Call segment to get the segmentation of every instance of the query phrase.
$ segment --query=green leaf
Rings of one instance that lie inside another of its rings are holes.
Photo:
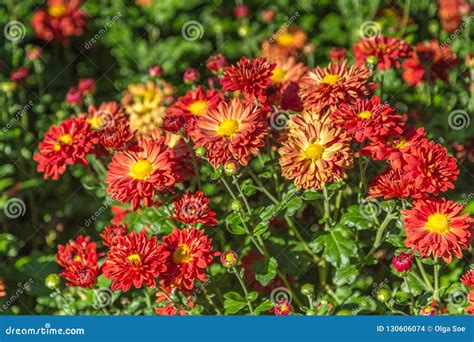
[[[321,193],[317,191],[313,190],[308,190],[307,192],[306,190],[303,196],[303,199],[309,201],[313,201],[315,200],[323,197]]]
[[[344,267],[348,265],[351,257],[357,254],[357,246],[352,239],[352,234],[345,226],[337,225],[328,233],[323,234],[317,237],[311,244],[311,246],[317,254],[323,248],[323,257],[329,262],[336,267]]]
[[[354,205],[349,207],[347,212],[343,214],[341,219],[341,223],[346,225],[350,227],[354,227],[359,230],[363,230],[371,228],[374,224],[372,220],[371,221],[367,215],[362,215],[361,210],[359,205]]]
[[[253,291],[249,293],[246,298],[247,298],[248,301],[253,302],[258,298],[258,292],[254,291]]]
[[[340,286],[346,284],[352,284],[356,279],[359,274],[360,270],[354,265],[351,265],[346,267],[337,269],[335,275],[333,279],[333,283],[336,285]]]
[[[241,190],[244,194],[246,196],[250,196],[256,193],[256,190],[253,182],[252,179],[247,179],[243,181],[241,185]]]
[[[290,198],[292,199],[285,203],[286,209],[286,215],[291,216],[292,216],[302,207],[303,203],[301,196],[296,196],[292,198]]]
[[[272,178],[273,173],[269,171],[265,171],[267,172],[262,172],[258,174],[258,177],[261,178]]]
[[[407,293],[411,293],[415,296],[417,296],[423,293],[425,293],[425,290],[423,285],[417,278],[413,276],[412,272],[408,272],[406,280],[406,282],[405,281],[401,284],[401,289]],[[406,283],[408,283],[408,288],[406,284]]]
[[[259,260],[254,264],[253,269],[256,278],[262,286],[268,285],[275,277],[277,273],[278,262],[272,257],[272,258]]]
[[[234,291],[227,292],[229,293],[224,294],[224,308],[226,313],[228,314],[232,314],[236,313],[246,306],[247,305],[246,301],[244,297],[238,293]]]
[[[394,200],[390,200],[388,201],[384,201],[380,203],[381,208],[388,213],[393,211],[394,210],[396,206],[396,202]]]
[[[257,315],[258,314],[262,312],[265,312],[271,309],[274,305],[274,303],[267,299],[268,300],[263,301],[260,305],[255,308],[254,311]]]
[[[269,225],[269,221],[263,221],[259,223],[254,227],[253,234],[254,236],[258,236],[264,233],[268,229]]]
[[[277,207],[273,204],[271,205],[270,205],[261,209],[258,214],[262,221],[266,221],[270,219],[275,213],[276,212],[275,207]]]
[[[233,234],[236,235],[245,235],[246,233],[245,228],[241,225],[237,224],[234,224],[230,225],[226,225],[228,231]]]

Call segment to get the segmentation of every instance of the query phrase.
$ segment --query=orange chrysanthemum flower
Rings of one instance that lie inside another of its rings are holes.
[[[360,41],[354,46],[354,56],[357,63],[361,65],[366,63],[367,56],[375,56],[377,59],[377,66],[379,70],[386,70],[393,67],[397,68],[401,68],[401,60],[409,57],[411,53],[411,46],[403,41],[403,40],[391,37],[387,37],[382,35],[378,35],[375,37],[367,38]]]
[[[352,154],[349,145],[349,139],[346,133],[341,128],[332,126],[329,122],[324,122],[317,120],[309,113],[305,113],[301,116],[292,116],[287,139],[279,150],[280,158],[279,162],[282,170],[282,176],[288,179],[293,180],[297,188],[314,189],[321,189],[325,187],[326,182],[337,182],[347,177],[345,170],[352,167],[353,163]]]
[[[105,181],[108,185],[107,192],[114,199],[122,203],[131,202],[131,206],[133,210],[137,209],[141,201],[147,207],[152,207],[155,190],[162,190],[170,187],[176,182],[173,173],[174,160],[174,155],[173,151],[167,148],[163,138],[155,141],[142,139],[137,146],[126,151],[120,151],[115,153],[109,166]]]
[[[331,114],[331,118],[334,120],[335,124],[342,127],[358,142],[363,142],[367,139],[375,140],[380,139],[387,135],[398,135],[403,132],[401,118],[394,109],[387,104],[382,104],[378,96],[374,96],[370,99],[357,99],[354,103],[348,104],[341,104],[337,110]]]
[[[45,135],[43,140],[39,145],[39,152],[33,158],[38,162],[37,171],[44,172],[44,179],[51,177],[55,181],[65,172],[68,165],[73,165],[77,163],[84,165],[88,164],[86,157],[94,146],[98,141],[97,137],[89,130],[89,126],[84,117],[77,118],[72,117],[65,120],[56,126],[51,126],[49,131]]]
[[[368,67],[364,65],[356,66],[348,66],[346,61],[339,63],[331,63],[325,68],[316,67],[315,69],[309,72],[301,79],[300,88],[300,95],[302,99],[304,108],[310,110],[321,111],[327,109],[335,110],[337,106],[342,103],[351,103],[357,99],[369,95],[369,85],[368,81],[370,74]]]
[[[170,235],[163,237],[163,247],[165,252],[169,253],[166,262],[167,269],[162,278],[166,287],[172,286],[182,290],[192,290],[194,286],[194,282],[198,280],[203,282],[207,281],[206,272],[207,267],[212,264],[214,255],[211,244],[212,240],[204,235],[204,230],[196,230],[194,227],[189,229],[174,229]]]
[[[59,41],[67,41],[69,37],[77,36],[81,36],[86,25],[86,15],[81,9],[82,1],[78,0],[49,0],[47,4],[46,8],[37,10],[33,15],[31,23],[37,37],[49,42],[54,40]]]
[[[453,256],[458,258],[462,258],[462,250],[469,248],[471,239],[473,219],[467,214],[462,214],[464,207],[463,205],[443,198],[435,199],[427,198],[414,201],[412,209],[402,211],[402,215],[405,216],[404,222],[407,236],[405,240],[405,246],[421,254],[422,257],[428,257],[432,255],[436,257],[442,257],[445,262],[451,262]]]
[[[261,52],[262,56],[273,62],[281,62],[286,60],[290,56],[297,56],[306,44],[307,36],[304,31],[297,27],[290,27],[292,28],[280,30],[262,43]]]
[[[448,33],[453,33],[459,28],[462,23],[463,16],[467,14],[471,11],[471,7],[468,1],[464,0],[439,0],[439,17],[443,27]],[[470,19],[466,18],[466,22]]]
[[[238,160],[241,164],[246,165],[251,157],[258,153],[258,148],[264,146],[264,139],[268,132],[268,127],[265,114],[262,108],[234,97],[230,103],[221,103],[215,110],[210,110],[206,116],[198,117],[194,127],[190,134],[197,147],[204,146],[207,150],[207,158],[214,167],[225,164],[229,160],[234,159]]]
[[[146,136],[152,131],[157,129],[161,129],[167,106],[173,102],[173,96],[175,91],[173,86],[161,79],[158,83],[150,81],[145,84],[130,84],[126,92],[124,92],[122,99],[122,103],[129,117],[129,123],[132,130],[137,130],[141,135]]]
[[[140,288],[144,285],[153,288],[156,286],[155,278],[166,270],[164,263],[165,259],[168,257],[169,253],[163,250],[162,246],[158,245],[156,237],[149,238],[144,230],[139,233],[133,232],[127,235],[118,237],[116,242],[109,250],[103,266],[103,275],[114,281],[111,287],[113,291],[121,290],[124,292],[128,291],[131,287]]]

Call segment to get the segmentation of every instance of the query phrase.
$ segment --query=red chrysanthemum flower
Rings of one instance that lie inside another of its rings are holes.
[[[206,67],[210,70],[216,73],[218,73],[222,71],[228,64],[226,57],[220,53],[217,53],[209,58],[206,63]]]
[[[276,316],[287,316],[291,314],[293,310],[293,309],[289,301],[287,300],[282,300],[275,303],[274,307],[269,310],[269,312],[273,312]]]
[[[164,263],[169,253],[163,250],[162,246],[158,245],[156,237],[149,238],[144,230],[139,233],[133,232],[127,235],[118,237],[115,243],[109,250],[103,266],[103,274],[113,281],[111,288],[115,291],[120,289],[124,292],[128,291],[131,287],[140,288],[144,285],[153,288],[156,286],[155,278],[167,270]]]
[[[335,110],[337,106],[342,103],[351,103],[356,99],[364,97],[369,94],[369,81],[370,73],[368,67],[364,65],[348,67],[346,60],[341,63],[331,63],[325,68],[316,67],[315,69],[309,72],[301,79],[300,88],[300,95],[302,99],[304,108],[310,110],[322,111],[325,109]]]
[[[474,288],[474,269],[470,269],[463,275],[462,275],[460,279],[461,283],[469,287]]]
[[[390,167],[389,167],[371,181],[369,189],[369,198],[383,197],[386,200],[396,197],[400,199],[410,197],[417,198],[425,196],[415,185],[413,181],[404,175],[400,170],[396,170]]]
[[[379,70],[386,70],[393,67],[397,68],[401,68],[401,60],[409,57],[411,53],[411,46],[403,41],[403,40],[391,37],[387,37],[382,35],[377,35],[377,36],[364,39],[355,44],[354,49],[354,56],[357,64],[365,64],[368,56],[375,56],[378,62],[377,66]]]
[[[77,0],[49,0],[46,8],[40,9],[34,13],[31,24],[35,31],[36,35],[40,38],[49,42],[53,40],[60,41],[67,41],[69,37],[78,36],[82,35],[84,29],[86,24],[86,14],[80,10],[83,1]]]
[[[100,235],[101,236],[103,245],[106,246],[110,247],[116,244],[118,236],[125,236],[128,232],[127,226],[121,225],[113,224],[105,227],[103,231]]]
[[[347,58],[347,51],[345,48],[341,47],[333,47],[328,53],[329,59],[330,57],[331,62],[336,63],[340,62]]]
[[[468,14],[471,10],[469,3],[465,0],[439,0],[439,17],[443,27],[448,33],[453,33],[459,28],[462,23],[462,19],[464,15]],[[470,19],[467,17],[466,21]]]
[[[386,160],[390,162],[393,168],[398,169],[402,167],[403,161],[403,155],[410,153],[411,150],[415,148],[421,143],[426,142],[426,134],[423,128],[418,128],[411,126],[406,126],[402,134],[391,135],[385,136],[381,139],[372,142],[365,146],[361,151],[363,153],[370,156],[376,160]]]
[[[114,101],[110,101],[101,104],[98,108],[94,105],[88,106],[87,121],[90,125],[90,128],[95,131],[99,131],[103,130],[107,128],[113,127],[119,124],[123,124],[127,123],[127,117],[123,108],[120,104]]]
[[[137,131],[132,132],[128,123],[119,123],[119,124],[103,129],[99,134],[99,140],[102,146],[106,149],[110,151],[124,150],[129,142],[134,138]]]
[[[457,167],[455,158],[447,155],[447,150],[439,144],[433,141],[426,141],[421,143],[408,154],[403,155],[404,161],[403,172],[415,185],[421,191],[436,195],[449,189],[454,187],[452,182],[456,180],[459,171]]]
[[[264,146],[264,139],[268,132],[268,127],[265,114],[262,109],[249,102],[245,102],[235,97],[230,103],[221,102],[215,110],[210,110],[206,116],[198,117],[190,134],[197,147],[204,146],[207,150],[207,159],[216,167],[224,164],[231,159],[237,159],[241,164],[246,165],[251,157],[258,154],[258,148]]]
[[[77,105],[83,101],[83,95],[80,91],[73,87],[70,87],[68,91],[65,96],[65,100],[68,104],[72,106],[76,106]]]
[[[167,110],[167,117],[173,117],[177,116],[183,118],[185,125],[186,123],[190,130],[196,117],[203,116],[210,110],[215,109],[219,103],[225,100],[224,94],[214,89],[205,90],[200,86],[195,89],[190,90],[183,96],[177,99]],[[171,123],[169,118],[167,123],[165,118],[165,122],[168,126]]]
[[[13,82],[22,83],[20,82],[25,82],[29,75],[29,72],[28,68],[24,67],[21,67],[16,70],[12,71],[10,75],[10,80]]]
[[[238,90],[245,94],[249,100],[253,101],[253,97],[256,97],[259,101],[264,102],[266,101],[265,90],[271,83],[271,79],[275,65],[269,62],[264,58],[247,59],[246,57],[242,57],[240,61],[233,65],[226,67],[223,73],[223,76],[220,82],[224,91],[234,91]]]
[[[186,224],[187,225],[196,225],[197,223],[201,223],[206,226],[212,226],[216,225],[218,221],[215,218],[216,213],[212,211],[208,205],[210,201],[204,194],[202,191],[198,191],[194,194],[190,193],[191,192],[185,194],[177,200],[173,201],[174,206],[172,219]]]
[[[7,293],[6,290],[5,281],[4,283],[4,278],[2,277],[0,277],[0,298],[5,297]]]
[[[166,263],[167,270],[162,276],[165,287],[172,286],[184,291],[193,289],[195,280],[207,282],[206,271],[207,267],[212,264],[214,253],[212,252],[211,239],[204,235],[204,231],[191,228],[189,229],[174,229],[170,235],[163,237],[163,250],[169,253]]]
[[[94,79],[90,78],[85,78],[79,80],[77,87],[80,92],[84,94],[91,94],[95,92],[96,88],[96,83]]]
[[[107,192],[114,199],[122,203],[131,202],[131,206],[133,210],[137,209],[141,201],[147,207],[152,207],[155,189],[162,190],[171,187],[175,182],[173,171],[174,162],[173,161],[174,155],[173,151],[167,148],[163,138],[155,141],[142,139],[139,143],[137,149],[116,152],[109,165],[105,181],[108,185]]]
[[[405,216],[404,223],[406,230],[405,246],[421,254],[422,257],[428,257],[432,255],[436,257],[442,257],[447,263],[451,262],[453,256],[458,258],[462,258],[462,250],[469,248],[471,239],[472,220],[468,214],[462,214],[464,207],[463,205],[443,198],[435,199],[427,198],[414,201],[412,209],[402,211],[402,215]]]
[[[84,118],[71,117],[65,120],[56,126],[51,126],[49,131],[45,135],[43,140],[39,145],[39,152],[34,156],[34,160],[38,162],[37,171],[44,172],[44,179],[51,177],[55,180],[59,179],[59,176],[65,172],[67,166],[79,163],[84,165],[88,164],[86,157],[90,152],[92,148],[98,141],[96,137],[90,131],[87,123]]]
[[[70,240],[65,246],[61,245],[58,245],[58,252],[56,255],[57,263],[64,268],[61,276],[67,280],[67,286],[77,286],[87,288],[93,287],[96,283],[99,274],[98,261],[98,256],[96,250],[96,243],[90,241],[90,237],[80,235],[74,240]]]
[[[342,128],[334,126],[328,122],[324,122],[308,113],[304,112],[301,116],[297,115],[291,116],[288,135],[283,145],[278,151],[281,157],[279,161],[282,171],[282,176],[293,181],[298,189],[302,188],[309,189],[322,189],[329,182],[337,182],[348,177],[344,170],[352,167],[353,163],[352,154],[349,144],[349,138]]]
[[[132,212],[132,210],[126,210],[119,206],[112,206],[111,210],[113,214],[113,219],[112,217],[111,223],[115,225],[119,225],[123,223],[122,222],[126,217],[128,213]]]
[[[331,118],[334,120],[335,124],[340,126],[346,130],[357,142],[363,142],[367,139],[376,140],[388,135],[400,135],[403,131],[401,117],[396,111],[387,104],[382,104],[379,97],[374,96],[370,99],[358,99],[352,104],[341,104],[337,110],[331,114]]]
[[[438,79],[448,83],[448,71],[457,64],[456,56],[451,51],[449,45],[440,46],[439,40],[434,39],[426,43],[417,44],[411,58],[406,59],[403,63],[403,78],[406,83],[413,86],[423,82],[433,83]]]

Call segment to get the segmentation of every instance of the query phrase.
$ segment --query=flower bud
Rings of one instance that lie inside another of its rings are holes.
[[[201,157],[199,158],[204,158],[206,155],[207,151],[205,147],[202,146],[195,149],[195,152],[196,156]]]
[[[236,161],[232,160],[230,160],[226,162],[224,166],[224,171],[226,175],[231,176],[235,175],[237,174],[239,169],[239,165]]]
[[[250,27],[247,25],[241,25],[238,29],[238,31],[237,32],[240,37],[245,37],[249,34],[250,30]]]
[[[378,62],[377,57],[372,55],[371,55],[366,58],[366,60],[367,64],[371,66],[375,66]]]
[[[384,303],[388,302],[391,298],[391,294],[389,290],[385,288],[383,288],[376,292],[376,297],[379,302]]]
[[[404,273],[408,272],[411,268],[413,263],[414,257],[413,253],[407,253],[401,252],[400,254],[393,257],[392,260],[392,264],[396,271],[401,272],[399,273]]]
[[[49,274],[45,279],[45,286],[50,289],[54,289],[58,287],[61,282],[61,280],[59,276],[57,274],[53,273],[51,274]]]
[[[237,200],[234,200],[231,204],[231,209],[235,212],[239,212],[241,210],[242,206],[241,202]]]
[[[230,250],[223,253],[222,252],[221,258],[221,262],[224,267],[229,269],[235,267],[237,263],[238,257],[236,253],[234,251]]]
[[[304,284],[301,289],[301,293],[306,296],[309,296],[314,294],[314,286],[311,284]]]
[[[186,84],[193,84],[197,82],[199,80],[200,76],[199,72],[195,69],[191,67],[190,67],[186,69],[183,75],[183,79]]]
[[[157,64],[152,66],[148,69],[148,72],[151,77],[160,77],[163,72],[163,70],[161,66]]]

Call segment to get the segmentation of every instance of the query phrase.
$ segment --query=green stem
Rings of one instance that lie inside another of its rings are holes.
[[[234,266],[232,269],[238,280],[244,292],[246,301],[251,315],[254,315],[254,313],[252,305],[249,299],[248,298],[248,291],[246,286],[238,271]]]
[[[410,295],[411,309],[412,310],[414,309],[415,305],[413,294],[410,287],[408,282],[407,277],[406,275],[403,276],[405,284],[407,287],[408,291]]]
[[[247,170],[252,179],[256,182],[262,192],[264,192],[271,201],[276,204],[279,204],[279,202],[266,188],[250,167],[246,167]]]
[[[417,265],[419,269],[426,286],[430,291],[434,292],[434,289],[424,269],[423,265],[420,260],[421,259],[416,258]]]
[[[399,37],[403,37],[403,36],[405,32],[408,21],[410,8],[410,0],[406,0],[404,8],[404,11],[402,21],[401,28],[399,32]]]
[[[437,301],[439,302],[440,301],[439,290],[439,270],[440,266],[439,266],[437,258],[435,258],[434,273],[434,289],[433,298]]]
[[[151,297],[147,289],[145,289],[145,298],[147,306],[147,307],[150,311],[150,314],[153,314],[154,310],[151,299]]]
[[[252,212],[246,197],[241,190],[239,185],[238,180],[235,176],[232,176],[233,182],[237,188],[240,196],[244,202],[245,205],[248,213],[250,216],[252,213]]]
[[[238,201],[238,200],[234,193],[230,187],[228,183],[225,179],[226,178],[222,177],[220,179],[223,184],[234,201]]]
[[[379,227],[377,231],[374,243],[368,254],[366,258],[370,257],[377,249],[380,245],[381,245],[383,236],[385,229],[394,217],[393,215],[392,217],[391,212],[386,215],[386,216],[384,220]]]
[[[320,264],[322,261],[322,259],[312,251],[308,244],[304,239],[298,230],[291,218],[285,215],[284,217],[288,225],[299,241],[303,246],[305,250],[313,259],[315,263]]]
[[[331,224],[330,207],[330,202],[328,192],[326,187],[323,188],[324,202],[324,214],[323,218],[325,221],[325,225],[327,229]]]

